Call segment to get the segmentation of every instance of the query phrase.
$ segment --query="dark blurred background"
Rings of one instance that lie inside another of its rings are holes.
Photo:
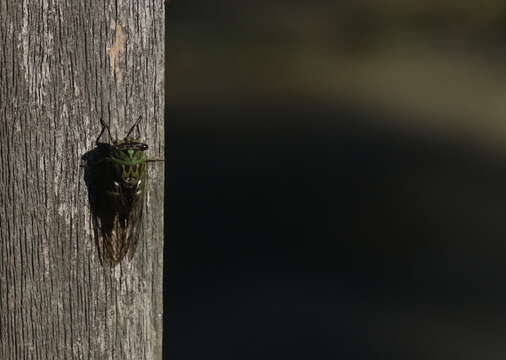
[[[166,249],[165,276],[165,358],[170,360],[209,359],[503,359],[506,355],[506,104],[506,3],[498,1],[373,0],[353,1],[175,1],[167,6],[166,63]]]

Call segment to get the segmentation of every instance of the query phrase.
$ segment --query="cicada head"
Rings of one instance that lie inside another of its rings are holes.
[[[130,138],[128,137],[122,140],[117,140],[113,142],[110,155],[114,161],[121,163],[130,165],[139,163],[145,161],[146,157],[144,151],[148,149],[148,145],[142,142],[138,139]]]

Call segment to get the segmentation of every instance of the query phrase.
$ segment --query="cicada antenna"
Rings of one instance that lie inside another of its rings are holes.
[[[110,127],[104,122],[103,118],[100,118],[100,122],[102,126],[101,132],[100,133],[96,141],[96,144],[100,143],[99,142],[99,140],[103,134],[106,129],[109,137],[109,141],[112,141],[112,135],[111,137]]]
[[[127,134],[126,137],[129,137],[132,132],[135,129],[133,128],[137,128],[137,129],[140,135],[140,133],[139,124],[142,119],[142,115],[140,115],[136,121],[130,129]]]

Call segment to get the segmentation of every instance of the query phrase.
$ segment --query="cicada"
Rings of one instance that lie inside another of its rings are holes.
[[[121,262],[126,255],[131,260],[135,253],[141,232],[147,176],[147,164],[156,161],[163,161],[163,159],[149,159],[145,152],[149,146],[139,138],[131,136],[135,129],[140,132],[139,127],[142,117],[140,116],[123,139],[112,139],[110,128],[101,118],[102,129],[96,141],[96,149],[87,156],[86,175],[96,240],[102,263],[114,266]],[[99,141],[106,130],[109,138],[107,143]]]

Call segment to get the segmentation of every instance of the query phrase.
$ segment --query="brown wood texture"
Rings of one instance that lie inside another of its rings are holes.
[[[163,163],[150,164],[144,219],[144,232],[132,262],[126,260],[113,269],[101,266],[94,241],[87,190],[80,158],[93,147],[100,130],[100,117],[111,124],[113,134],[121,138],[140,114],[145,118],[140,131],[149,146],[148,156],[162,158],[164,150],[164,2],[160,0],[113,1],[97,0],[78,1],[74,0],[0,0],[0,359],[10,360],[33,359],[123,359],[161,359],[162,329],[163,201]]]

